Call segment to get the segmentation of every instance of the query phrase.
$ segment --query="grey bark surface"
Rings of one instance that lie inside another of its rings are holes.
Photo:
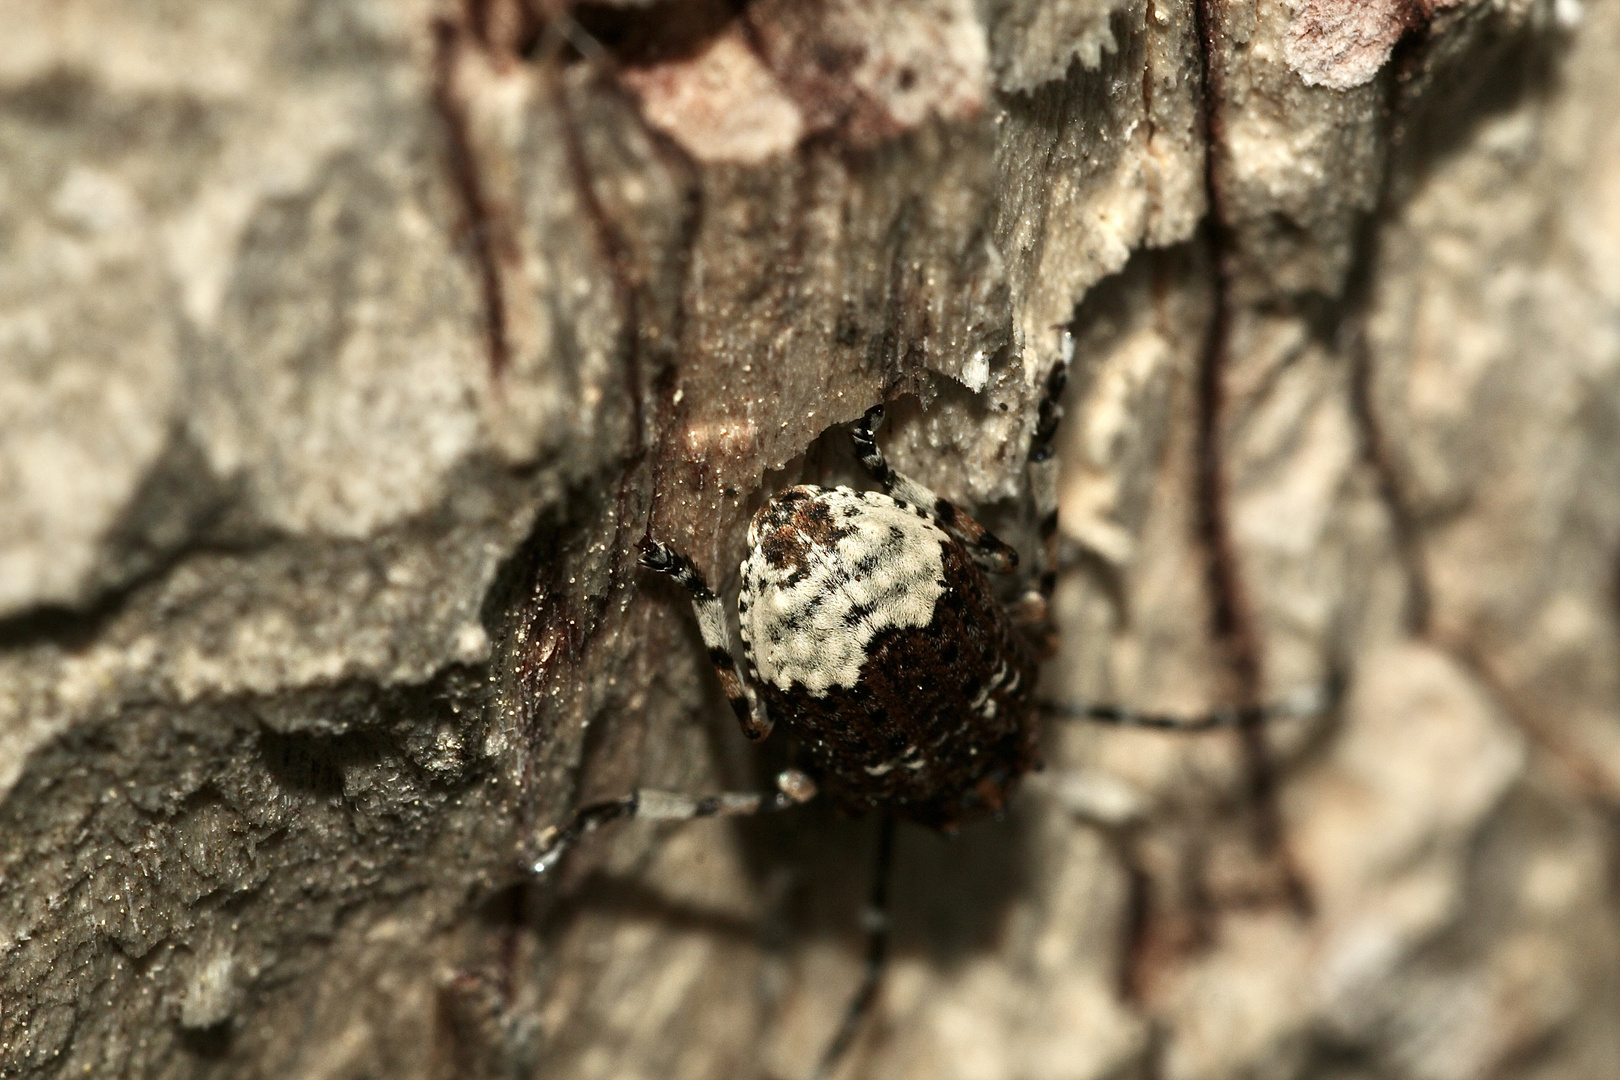
[[[1023,450],[1066,324],[1078,341],[1062,447],[1058,636],[1043,695],[1187,711],[1339,687],[1321,716],[1193,738],[1053,725],[1046,760],[1005,819],[899,838],[891,974],[843,1076],[954,1079],[1600,1080],[1620,1074],[1620,877],[1620,3],[1605,1],[914,0],[588,5],[570,19],[511,0],[276,0],[229,4],[0,1],[0,862],[0,1076],[791,1079],[807,1074],[856,982],[872,825],[815,805],[766,820],[604,830],[545,882],[524,873],[536,834],[579,802],[646,784],[691,791],[762,787],[789,749],[747,747],[718,694],[681,597],[634,567],[642,534],[677,543],[725,586],[753,508],[798,478],[850,475],[841,424],[891,398],[890,456],[1021,540]]]

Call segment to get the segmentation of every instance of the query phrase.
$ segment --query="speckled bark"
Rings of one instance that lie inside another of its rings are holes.
[[[643,783],[692,791],[761,786],[791,748],[746,746],[718,695],[681,596],[635,569],[633,543],[650,530],[731,587],[749,512],[785,483],[854,473],[838,425],[891,397],[890,457],[1027,545],[1019,475],[1043,379],[1071,322],[1079,343],[1064,432],[1057,654],[1042,675],[1046,695],[1185,711],[1340,686],[1324,716],[1191,739],[1062,725],[1005,820],[900,836],[893,971],[845,1076],[1052,1079],[1600,1080],[1620,1074],[1620,900],[1613,889],[1620,760],[1620,7],[1616,1],[915,0],[585,5],[567,22],[512,0],[261,0],[258,4],[0,0],[0,885],[0,1076],[756,1078],[804,1076],[854,985],[872,825],[815,805],[766,820],[603,832],[543,884],[521,871],[535,834],[576,803]]]

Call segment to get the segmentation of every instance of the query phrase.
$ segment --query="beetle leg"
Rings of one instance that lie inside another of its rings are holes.
[[[907,475],[892,469],[876,442],[875,433],[884,416],[884,407],[880,404],[871,408],[852,428],[852,438],[861,463],[886,492],[898,501],[915,505],[929,512],[940,526],[963,544],[979,564],[992,572],[1003,573],[1012,571],[1018,564],[1018,554],[965,511]]]
[[[539,853],[530,866],[533,873],[542,874],[554,867],[574,844],[603,825],[622,819],[639,819],[661,821],[688,821],[703,818],[727,816],[748,816],[782,810],[808,802],[816,796],[819,788],[809,776],[797,769],[788,769],[778,775],[776,791],[766,794],[755,792],[731,792],[700,796],[654,789],[638,789],[618,799],[589,804],[576,810],[564,825],[547,828],[538,838]]]
[[[639,545],[639,565],[671,577],[690,593],[704,645],[732,709],[747,737],[752,740],[762,740],[771,732],[772,724],[752,685],[740,673],[731,650],[724,608],[691,559],[669,546],[644,537]]]
[[[1038,517],[1039,540],[1031,587],[1025,589],[1019,601],[1023,612],[1020,622],[1039,626],[1047,621],[1047,609],[1056,583],[1057,555],[1058,499],[1057,494],[1058,464],[1053,443],[1063,416],[1062,398],[1074,349],[1072,334],[1065,328],[1062,332],[1059,360],[1049,373],[1028,455],[1030,482],[1035,510]]]
[[[1102,704],[1081,704],[1047,701],[1037,702],[1043,713],[1052,718],[1081,719],[1117,726],[1183,731],[1199,731],[1281,719],[1305,719],[1316,715],[1328,708],[1335,696],[1334,687],[1305,687],[1279,702],[1261,705],[1218,707],[1206,713],[1189,715],[1139,711],[1125,706]]]

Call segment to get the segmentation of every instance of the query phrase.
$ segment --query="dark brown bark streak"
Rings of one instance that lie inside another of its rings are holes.
[[[1362,223],[1353,262],[1346,279],[1336,346],[1349,364],[1349,408],[1359,433],[1363,459],[1373,474],[1379,498],[1389,516],[1395,549],[1407,585],[1403,616],[1406,631],[1416,637],[1426,637],[1430,631],[1432,604],[1419,524],[1412,513],[1396,456],[1377,406],[1375,361],[1366,332],[1379,253],[1381,231],[1389,205],[1398,130],[1403,118],[1402,86],[1411,80],[1422,63],[1421,45],[1426,39],[1428,14],[1416,0],[1410,0],[1404,12],[1408,30],[1393,49],[1389,76],[1385,77],[1379,136],[1387,155],[1375,206]]]
[[[654,518],[667,457],[658,448],[672,427],[672,385],[653,397],[655,416],[647,416],[649,383],[642,289],[646,284],[636,272],[629,241],[599,197],[578,120],[562,77],[562,45],[583,50],[582,62],[590,66],[604,93],[625,95],[613,76],[619,61],[616,53],[596,40],[566,13],[550,15],[536,7],[530,12],[537,28],[530,51],[548,41],[556,46],[540,57],[561,123],[569,167],[587,219],[591,222],[602,262],[608,269],[623,322],[621,349],[625,359],[626,391],[631,411],[630,460],[634,463],[650,459],[652,471],[649,519]],[[675,253],[682,261],[681,299],[703,215],[702,186],[697,165],[681,147],[661,131],[643,122],[639,128],[669,171],[685,179],[686,197]],[[677,299],[667,331],[661,335],[665,346],[677,359],[685,331],[685,304]],[[626,484],[636,471],[633,466],[625,474]],[[640,112],[632,101],[630,112],[639,118]]]
[[[456,81],[456,66],[465,28],[450,19],[442,17],[433,21],[433,102],[446,128],[448,168],[452,186],[460,203],[469,252],[483,297],[486,341],[492,375],[498,381],[510,364],[506,303],[499,266],[499,245],[512,243],[511,237],[497,235],[503,232],[491,212],[472,143],[465,106]]]
[[[618,591],[634,573],[628,534],[637,530],[644,532],[659,495],[664,457],[658,448],[671,425],[666,424],[669,401],[660,399],[653,431],[649,434],[646,404],[647,382],[642,290],[645,283],[636,272],[628,240],[599,196],[579,123],[562,76],[561,56],[552,55],[542,59],[564,137],[564,148],[573,182],[594,233],[601,263],[608,269],[621,319],[620,352],[624,359],[625,389],[630,411],[629,460],[619,482],[614,510],[613,563],[608,576],[608,596]],[[679,242],[689,253],[701,214],[701,200],[696,182],[690,183],[684,224]],[[643,131],[666,160],[673,155],[680,158],[678,172],[690,172],[693,163],[661,133],[643,124]],[[604,49],[585,59],[603,83],[611,77],[612,56]],[[680,349],[683,305],[677,300],[669,345],[672,350]],[[646,506],[633,507],[637,494],[647,493]],[[651,481],[641,473],[650,460]],[[617,92],[616,87],[603,85],[604,92]]]
[[[627,266],[626,246],[616,225],[598,197],[578,122],[561,75],[560,65],[554,61],[547,64],[553,103],[558,112],[566,156],[575,187],[596,238],[600,258],[608,270],[622,322],[620,346],[625,359],[626,387],[631,413],[631,455],[637,458],[645,451],[646,439],[643,416],[639,292]]]
[[[1407,585],[1403,616],[1406,631],[1414,637],[1426,637],[1430,632],[1432,606],[1419,529],[1408,508],[1398,467],[1394,459],[1387,435],[1373,399],[1374,364],[1361,313],[1340,338],[1350,369],[1350,410],[1360,432],[1363,457],[1373,475],[1380,501],[1388,514],[1396,552]]]
[[[1573,746],[1565,736],[1538,720],[1532,706],[1528,707],[1511,688],[1498,677],[1481,651],[1470,641],[1460,641],[1431,635],[1425,639],[1448,655],[1473,677],[1507,718],[1523,731],[1532,745],[1546,754],[1564,774],[1573,789],[1595,809],[1606,816],[1613,817],[1620,802],[1620,793],[1600,765],[1585,753]]]
[[[611,499],[604,508],[611,521],[597,520],[609,554],[605,586],[590,597],[572,597],[570,602],[580,610],[578,658],[608,631],[616,631],[628,642],[643,642],[651,630],[650,607],[633,614],[625,610],[636,593],[637,575],[632,540],[646,533],[663,487],[664,467],[670,456],[664,445],[674,429],[673,382],[661,379],[649,384],[648,359],[677,360],[684,335],[684,281],[665,327],[659,327],[660,314],[646,292],[649,276],[658,270],[637,260],[636,238],[625,231],[635,223],[620,221],[599,195],[581,120],[565,79],[565,45],[585,49],[579,62],[588,65],[596,93],[624,95],[614,76],[615,55],[575,26],[543,21],[545,13],[534,11],[535,31],[524,53],[539,66],[558,117],[566,163],[585,218],[592,228],[598,262],[607,270],[621,322],[617,352],[622,359],[629,428],[628,446]],[[614,717],[612,722],[591,725],[581,744],[576,777],[585,781],[638,756],[643,724],[631,718]],[[702,219],[702,191],[692,159],[660,132],[644,124],[640,127],[663,165],[687,182],[681,228],[674,242],[683,275],[690,271],[690,257]],[[644,685],[649,676],[650,652],[639,648],[629,660],[631,684]]]
[[[1154,0],[1150,0],[1144,7],[1142,97],[1143,102],[1144,132],[1143,147],[1151,150],[1151,145],[1156,134],[1156,127],[1153,114],[1153,84],[1152,44],[1154,29]],[[1152,195],[1157,198],[1157,184]]]
[[[1257,706],[1264,692],[1262,650],[1249,603],[1230,526],[1222,424],[1226,407],[1224,379],[1232,331],[1234,238],[1222,188],[1221,158],[1226,140],[1223,121],[1224,76],[1218,52],[1225,6],[1223,0],[1195,0],[1195,16],[1200,49],[1207,211],[1203,231],[1213,270],[1212,311],[1198,374],[1195,495],[1198,528],[1206,559],[1206,586],[1209,598],[1211,630],[1224,659],[1236,705]],[[1277,798],[1275,770],[1269,755],[1262,718],[1244,719],[1239,732],[1247,783],[1247,798],[1254,817],[1254,842],[1259,853],[1278,862],[1288,903],[1302,914],[1311,907],[1307,891],[1284,845]]]

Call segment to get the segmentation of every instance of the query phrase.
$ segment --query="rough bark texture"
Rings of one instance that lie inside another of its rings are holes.
[[[871,826],[814,806],[757,822],[618,828],[582,848],[559,882],[526,879],[522,854],[577,801],[647,783],[690,790],[759,786],[789,750],[747,748],[718,699],[681,598],[633,566],[641,534],[677,541],[721,581],[740,558],[748,513],[781,484],[849,469],[839,424],[894,396],[895,461],[994,519],[1017,520],[1023,446],[1065,323],[1081,343],[1063,436],[1059,650],[1043,676],[1048,696],[1190,710],[1340,685],[1322,717],[1190,739],[1062,726],[1007,819],[900,838],[893,972],[846,1075],[976,1080],[1613,1078],[1620,1070],[1620,915],[1615,856],[1620,750],[1620,2],[1297,0],[678,1],[554,10],[510,0],[271,0],[225,3],[4,0],[0,50],[0,1074],[34,1077],[802,1077],[854,985]]]

